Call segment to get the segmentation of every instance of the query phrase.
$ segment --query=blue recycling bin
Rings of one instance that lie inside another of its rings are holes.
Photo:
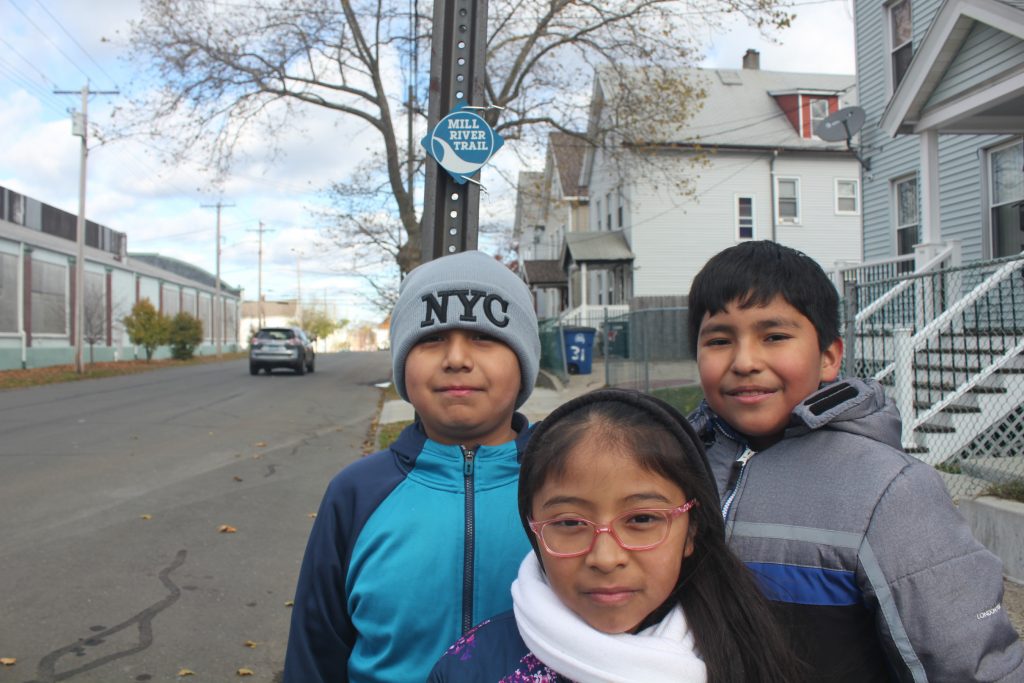
[[[564,327],[563,332],[567,372],[571,375],[579,374],[583,375],[590,374],[592,370],[592,358],[596,328],[590,327]]]

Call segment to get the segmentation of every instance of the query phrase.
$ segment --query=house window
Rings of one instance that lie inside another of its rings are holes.
[[[607,192],[606,197],[606,229],[610,231],[612,228],[612,194]]]
[[[901,0],[889,6],[892,88],[894,92],[905,75],[912,59],[912,29],[911,4],[910,0]]]
[[[1024,141],[1018,141],[992,151],[990,155],[992,248],[994,257],[1009,256],[1019,254],[1024,248],[1024,181]]]
[[[896,231],[897,255],[905,255],[913,253],[914,247],[918,242],[919,224],[918,189],[916,177],[895,181],[894,190],[896,210]]]
[[[596,203],[596,230],[601,232],[602,207],[601,201],[599,198]]]
[[[810,113],[811,133],[811,137],[817,137],[816,131],[819,125],[829,114],[829,104],[827,99],[811,99],[809,107]]]
[[[623,197],[620,189],[617,194],[617,227],[621,229],[622,227],[623,229],[624,221]]]
[[[18,332],[17,318],[19,289],[18,284],[18,256],[6,253],[0,253],[0,333]]]
[[[777,215],[779,222],[790,223],[794,224],[799,223],[799,179],[795,178],[779,178],[776,185],[777,193]]]
[[[31,330],[33,334],[53,334],[58,335],[67,334],[67,267],[42,261],[33,260],[31,271]]]
[[[835,179],[835,214],[854,215],[859,214],[859,181],[855,179]]]
[[[754,201],[753,197],[745,196],[737,196],[736,201],[736,236],[738,240],[747,240],[754,238]]]

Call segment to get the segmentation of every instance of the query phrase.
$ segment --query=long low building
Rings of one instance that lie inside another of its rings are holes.
[[[0,370],[74,363],[77,216],[0,186]],[[213,332],[218,331],[223,352],[237,351],[241,290],[221,282],[218,302],[215,276],[183,261],[155,254],[128,254],[126,234],[87,220],[85,229],[82,333],[84,362],[97,362],[146,357],[142,348],[133,346],[121,322],[136,302],[146,298],[159,310],[170,317],[183,310],[198,318],[203,324],[204,342],[195,352],[202,355],[215,353],[217,342]],[[154,353],[155,358],[169,357],[169,348],[163,346]]]

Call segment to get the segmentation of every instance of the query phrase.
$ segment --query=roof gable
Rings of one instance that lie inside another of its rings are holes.
[[[687,120],[658,130],[659,139],[650,139],[646,144],[661,145],[700,144],[706,146],[769,147],[845,150],[845,143],[830,143],[800,134],[799,113],[794,113],[787,104],[792,98],[793,106],[804,96],[835,99],[835,109],[855,102],[855,76],[845,75],[766,71],[758,69],[709,69],[688,68],[677,70],[680,83],[689,83],[705,93],[702,106]],[[602,82],[605,98],[614,98],[617,88]],[[597,78],[615,78],[611,73],[599,70]]]
[[[934,116],[931,121],[924,121],[930,98],[937,88],[976,24],[980,22],[1024,41],[1024,3],[1019,0],[944,0],[916,51],[905,75],[889,102],[878,125],[892,137],[898,133],[916,132],[933,127],[940,128],[943,118],[948,119],[952,117]],[[965,119],[978,110],[990,110],[1016,98],[1024,98],[1024,69],[984,84],[971,99],[970,95],[956,109],[955,115]],[[1019,111],[1016,116],[1001,116],[995,126],[999,132],[1013,132],[1012,122],[1016,119],[1018,128],[1023,128]],[[978,129],[950,132],[990,132]]]

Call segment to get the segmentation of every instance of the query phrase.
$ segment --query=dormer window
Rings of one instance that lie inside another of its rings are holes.
[[[817,125],[830,114],[838,110],[840,93],[835,91],[808,90],[771,91],[769,92],[790,123],[801,138],[808,140],[818,140],[814,132]]]
[[[809,104],[810,124],[810,131],[812,136],[817,137],[815,133],[819,124],[830,114],[830,108],[828,99],[822,98],[812,98]]]

